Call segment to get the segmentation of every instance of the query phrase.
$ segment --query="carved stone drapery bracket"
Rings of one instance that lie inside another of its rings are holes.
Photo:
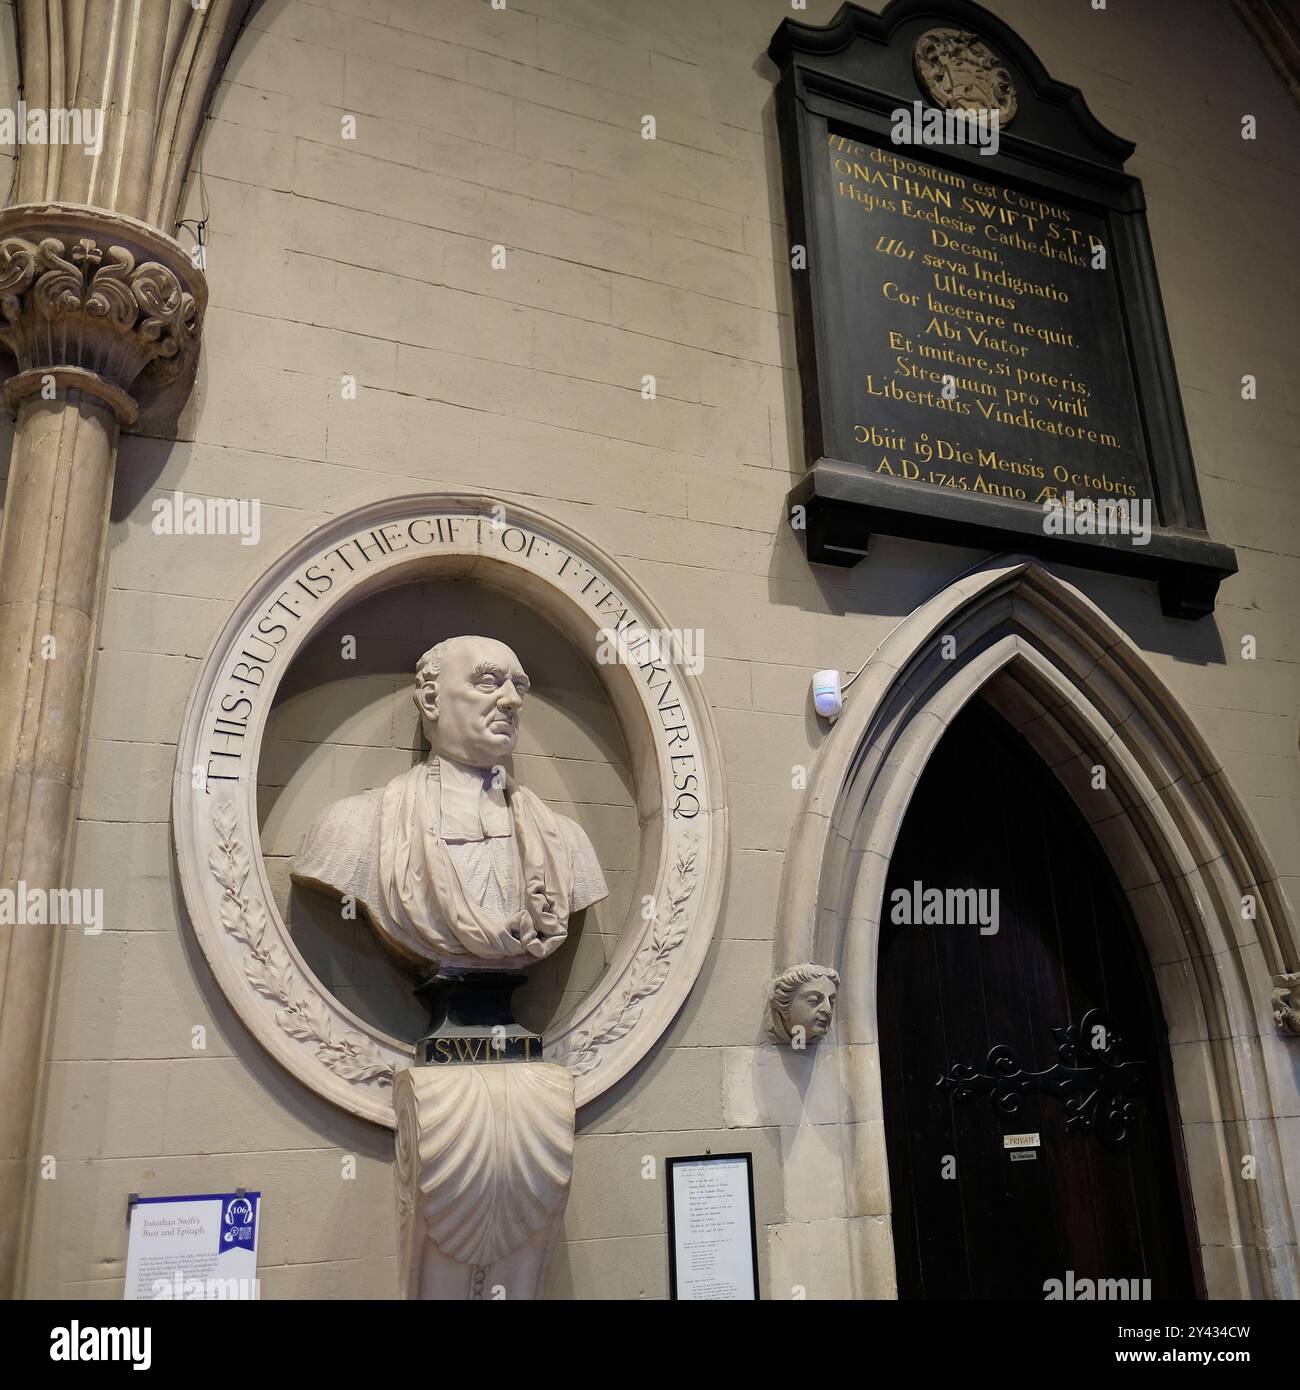
[[[18,370],[5,384],[5,402],[16,411],[23,398],[40,392],[52,378],[56,387],[83,389],[109,402],[121,426],[130,426],[138,415],[134,387],[144,371],[164,382],[175,379],[193,363],[207,294],[206,281],[177,242],[131,217],[86,207],[52,204],[13,207],[0,214],[0,343],[16,358]]]
[[[540,1295],[550,1255],[569,1192],[575,1132],[574,1078],[564,1067],[549,1063],[499,1062],[486,1064],[415,1067],[401,1070],[395,1078],[396,1176],[400,1282],[407,1300],[534,1299]]]

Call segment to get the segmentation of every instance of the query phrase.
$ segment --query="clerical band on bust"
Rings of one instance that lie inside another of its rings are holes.
[[[441,641],[418,659],[413,697],[431,750],[428,757],[383,787],[338,800],[324,810],[309,830],[291,870],[296,882],[355,899],[385,946],[406,965],[447,970],[519,969],[551,955],[566,939],[570,915],[606,897],[608,889],[589,838],[575,821],[555,813],[507,774],[501,762],[516,749],[520,709],[530,686],[517,655],[504,643],[478,636],[460,636]]]

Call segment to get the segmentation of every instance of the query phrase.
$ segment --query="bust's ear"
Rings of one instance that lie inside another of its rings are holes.
[[[413,695],[415,705],[423,720],[427,720],[431,723],[436,721],[438,717],[436,687],[436,681],[425,681],[417,685]]]

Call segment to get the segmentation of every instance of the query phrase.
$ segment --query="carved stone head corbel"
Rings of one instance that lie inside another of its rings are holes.
[[[771,982],[768,988],[768,1005],[771,1033],[775,1040],[799,1049],[825,1036],[830,1029],[840,976],[834,969],[812,963],[802,963],[789,968]]]

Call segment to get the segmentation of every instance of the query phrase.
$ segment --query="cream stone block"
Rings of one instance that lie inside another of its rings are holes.
[[[734,1046],[756,1044],[764,1035],[766,986],[771,974],[771,947],[769,942],[715,938],[711,943],[701,975],[687,1001],[665,1035],[670,1044],[684,1046]]]
[[[659,1048],[634,1074],[582,1109],[578,1117],[580,1134],[657,1133],[681,1127],[695,1129],[723,1129],[726,1125],[723,1103],[723,1049],[698,1047]]]
[[[675,287],[659,285],[623,274],[612,279],[612,322],[623,328],[775,366],[782,364],[779,320],[774,312],[729,303]]]
[[[721,935],[732,938],[769,941],[774,938],[776,907],[784,856],[778,851],[733,849],[720,927]]]
[[[1221,1300],[1262,1298],[1266,1295],[1265,1270],[1269,1262],[1269,1254],[1255,1247],[1234,1245],[1203,1245],[1200,1252],[1208,1298]]]
[[[1178,894],[1171,900],[1171,888],[1162,882],[1130,890],[1126,895],[1138,925],[1146,951],[1153,966],[1187,959],[1191,952],[1201,953],[1200,937],[1189,931],[1185,932],[1175,910]]]
[[[125,1281],[124,1277],[116,1279],[76,1281],[59,1285],[54,1296],[68,1299],[93,1301],[120,1302],[123,1296]]]
[[[726,1125],[738,1128],[836,1124],[843,1116],[847,1100],[832,1040],[827,1040],[801,1051],[773,1045],[746,1048],[730,1047],[723,1049],[723,1105]]]
[[[83,776],[83,791],[78,811],[86,819],[146,822],[164,822],[169,819],[171,786],[175,757],[174,745],[133,742],[114,742],[92,739],[87,746]]]
[[[611,123],[625,123],[644,108],[633,95],[598,83],[598,74],[588,73],[577,79],[537,67],[507,60],[494,53],[475,49],[467,54],[468,80],[474,85],[512,94],[531,104]]]
[[[436,75],[348,54],[344,77],[342,105],[348,110],[466,136],[507,150],[515,141],[515,114],[513,97]]]
[[[768,1249],[771,1271],[771,1297],[776,1300],[841,1299],[852,1286],[852,1252],[850,1242],[849,1223],[842,1218],[811,1222],[789,1222],[771,1228],[768,1233]]]
[[[568,254],[580,263],[614,273],[611,284],[636,276],[651,254],[651,238],[645,230],[605,217],[523,197],[500,190],[486,190],[484,220],[503,244],[562,259]],[[614,322],[638,332],[647,331],[643,326],[622,323],[615,307]]]
[[[253,449],[310,459],[324,457],[326,438],[323,406],[332,395],[319,378],[288,370],[220,357],[205,358],[202,404],[195,436],[197,441]],[[180,537],[181,542],[193,542],[196,537]]]
[[[226,123],[214,118],[208,128],[216,132],[212,153],[205,162],[205,176],[234,180],[270,189],[287,190],[292,188],[297,142],[295,136],[262,129],[250,140],[247,126],[239,125],[224,134],[218,129]]]
[[[338,1116],[325,1123],[325,1103],[306,1092],[303,1087],[246,1043],[246,1057],[184,1059],[169,1063],[164,1150],[171,1155],[237,1153],[252,1134],[267,1148],[305,1150],[335,1147],[339,1137]]]
[[[846,1217],[849,1213],[848,1191],[853,1164],[851,1128],[838,1125],[803,1125],[781,1128],[782,1166],[787,1217],[789,1221],[812,1222]]]
[[[711,292],[728,301],[786,312],[791,308],[785,292],[775,284],[769,267],[743,253],[706,245],[680,235],[656,234],[652,239],[652,253],[649,267],[656,282],[707,294]]]
[[[690,181],[671,191],[649,187],[588,169],[571,170],[571,197],[574,208],[644,227],[656,235],[669,235],[738,252],[745,250],[743,220],[738,213],[701,203],[690,193]]]
[[[172,881],[171,857],[167,838],[156,825],[81,821],[77,823],[68,876],[69,882],[78,886],[104,889],[104,932],[137,930],[174,930],[177,910]]]
[[[605,269],[569,264],[558,258],[515,247],[508,248],[508,276],[492,268],[479,238],[448,234],[442,256],[441,277],[450,288],[485,295],[538,311],[534,316],[533,349],[535,364],[544,370],[563,367],[568,374],[588,375],[578,368],[577,348],[570,345],[571,340],[590,331],[599,331],[609,323],[611,298],[610,275]],[[556,177],[567,178],[570,171],[547,166],[544,170],[549,196],[558,197],[563,184],[556,185]],[[554,341],[560,346],[545,356],[541,345],[543,325],[558,320]],[[467,146],[476,163],[481,146]],[[621,379],[639,381],[641,372]],[[482,178],[485,186],[497,181]],[[436,167],[446,168],[441,160]]]
[[[521,64],[534,65],[537,61],[537,34],[539,22],[535,14],[512,7],[494,12],[487,6],[482,13],[449,0],[389,0],[382,11],[384,20],[399,32],[431,35],[446,43],[501,55]]]
[[[102,651],[96,664],[93,700],[90,717],[90,738],[125,743],[157,743],[175,735],[198,665],[187,659],[151,654]]]
[[[127,931],[117,1019],[110,1035],[114,1056],[121,1058],[163,1057],[184,1058],[228,1056],[242,1041],[242,1027],[207,974],[196,952],[177,930],[159,932]],[[202,1048],[197,1047],[195,1029],[202,1027]]]
[[[388,210],[389,217],[464,234],[482,236],[486,196],[483,187],[431,171],[388,164],[358,152],[304,141],[298,147],[292,191],[299,196],[369,212],[382,207]]]
[[[342,1148],[298,1154],[302,1182],[294,1185],[282,1210],[287,1229],[286,1252],[290,1263],[310,1263],[337,1259],[346,1251],[347,1256],[392,1261],[395,1271],[396,1247],[392,1157],[382,1142],[374,1146],[379,1153],[351,1152]],[[342,1250],[336,1235],[342,1227],[352,1232]]]
[[[1295,875],[1300,872],[1300,798],[1259,796],[1245,796],[1244,802],[1271,853],[1274,866],[1280,875]]]
[[[1243,1118],[1239,1113],[1224,1113],[1224,1101],[1230,1094],[1219,1085],[1215,1071],[1216,1059],[1222,1056],[1221,1044],[1199,1041],[1171,1044],[1170,1053],[1174,1071],[1178,1113],[1183,1124],[1214,1123]]]
[[[784,852],[789,842],[793,818],[790,805],[771,797],[770,788],[750,786],[733,781],[730,788],[732,815],[731,833],[733,846],[749,850]]]
[[[668,54],[655,50],[650,54],[652,94],[658,100],[671,103],[674,108],[695,116],[754,131],[762,129],[761,112],[768,92],[758,75],[705,67],[683,55]]]
[[[335,1261],[328,1266],[330,1274],[328,1297],[334,1300],[348,1300],[367,1301],[398,1298],[398,1266],[396,1257],[391,1255],[379,1255],[363,1259]]]
[[[420,34],[393,24],[378,22],[379,14],[387,15],[387,10],[375,5],[371,13],[342,13],[339,8],[293,4],[277,7],[256,7],[248,17],[248,26],[287,39],[300,40],[354,54],[367,59],[451,77],[464,77],[467,55],[464,48]]]
[[[317,101],[326,100],[342,106],[344,89],[344,55],[339,51],[301,40],[262,32],[247,34],[242,42],[236,44],[226,65],[224,76],[243,85]]]
[[[641,34],[637,34],[633,42],[623,43],[606,37],[586,27],[574,27],[570,12],[560,11],[555,14],[556,23],[544,18],[538,21],[537,46],[531,60],[542,69],[587,81],[594,81],[611,90],[636,95],[648,95],[650,88],[650,54]]]
[[[695,363],[706,355],[681,346],[613,327],[606,322],[583,322],[564,312],[536,314],[534,321],[533,364],[541,371],[624,387],[634,384],[639,388],[643,375],[653,375],[657,397],[696,403],[700,401]],[[605,302],[608,306],[609,276],[604,277]]]
[[[77,1160],[158,1155],[163,1152],[164,1106],[166,1087],[166,1062],[132,1062],[51,1062],[46,1074],[45,1123],[41,1138],[41,1151],[65,1166]]]
[[[663,1235],[558,1241],[549,1269],[544,1296],[549,1300],[621,1300],[666,1299],[668,1295],[668,1270]]]
[[[1200,1003],[1202,982],[1213,968],[1200,959],[1193,961],[1186,958],[1154,966],[1154,973],[1167,1026],[1170,1045],[1200,1041],[1209,1036],[1220,1036],[1222,1031],[1214,1020],[1206,1019]]]
[[[685,451],[714,424],[710,409],[658,395],[653,402],[642,398],[640,373],[617,386],[501,365],[485,373],[481,364],[454,353],[437,353],[404,347],[399,351],[398,390],[446,401],[470,409],[611,435],[657,448]]]
[[[259,1253],[258,1281],[260,1298],[264,1300],[311,1300],[331,1298],[333,1267],[330,1263],[266,1265],[261,1262]]]
[[[120,1011],[127,933],[108,930],[94,937],[75,930],[65,934],[61,968],[61,986],[52,1003],[49,1051],[50,1061],[103,1059],[114,1055],[113,1036]]]
[[[1253,1150],[1245,1124],[1229,1122],[1220,1124],[1208,1123],[1184,1123],[1183,1136],[1198,1236],[1203,1246],[1241,1244],[1243,1237],[1235,1206],[1230,1206],[1225,1189],[1245,1180],[1242,1175],[1242,1159]]]
[[[1234,751],[1253,753],[1275,758],[1286,758],[1287,741],[1292,735],[1292,721],[1288,717],[1274,714],[1216,710],[1209,706],[1191,706],[1193,717],[1209,743],[1226,758]]]
[[[634,181],[652,189],[680,187],[681,171],[689,169],[690,153],[683,148],[642,139],[639,114],[625,105],[620,113],[617,102],[597,120],[520,99],[515,140],[517,150],[531,157],[561,162],[577,170]]]
[[[798,713],[816,732],[816,745],[820,746],[828,726],[823,725],[811,708],[811,688],[812,672],[805,667],[781,665],[756,661],[751,664],[755,708],[791,715]]]
[[[271,320],[221,308],[208,315],[205,321],[205,352],[208,357],[235,357],[242,361],[259,363],[269,369],[281,367],[288,360],[307,372],[327,379],[333,392],[341,392],[343,375],[354,377],[359,391],[369,388],[395,389],[398,344],[381,342],[362,335],[300,323]]]
[[[891,1220],[888,1215],[882,1214],[858,1218],[849,1222],[850,1242],[854,1269],[860,1277],[853,1286],[855,1294],[869,1300],[893,1300],[898,1297]]]
[[[883,1105],[878,1043],[851,1043],[837,1047],[842,1082],[846,1098],[845,1118],[859,1122],[883,1120]]]
[[[761,711],[719,709],[716,716],[724,753],[730,765],[743,772],[743,781],[749,784],[770,784],[772,799],[786,801],[791,820],[798,810],[821,737],[802,711],[784,715]]]
[[[1262,1053],[1269,1085],[1269,1094],[1275,1104],[1277,1114],[1288,1117],[1300,1116],[1300,1056],[1293,1040],[1273,1035],[1259,1038],[1256,1042]]]
[[[222,600],[168,595],[145,591],[114,589],[105,596],[100,638],[102,648],[199,659],[204,652],[228,608]],[[119,479],[122,471],[119,461]]]

